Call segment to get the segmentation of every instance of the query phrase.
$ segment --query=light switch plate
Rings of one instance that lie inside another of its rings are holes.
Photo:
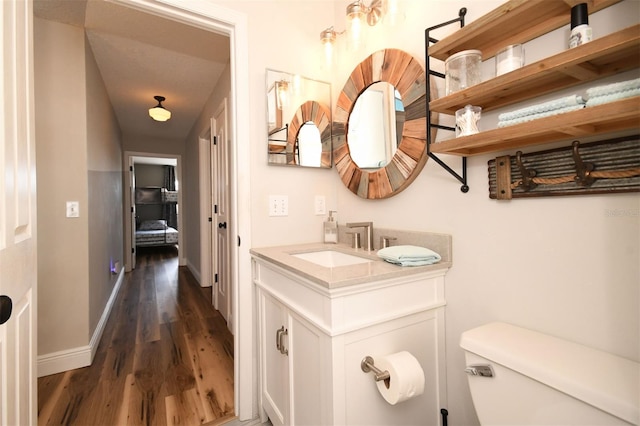
[[[326,200],[325,196],[321,195],[316,195],[315,198],[315,215],[325,215],[326,213]]]
[[[269,216],[288,216],[288,196],[284,195],[269,195]]]
[[[66,202],[66,217],[69,218],[75,218],[79,217],[79,202],[77,201],[70,201]]]

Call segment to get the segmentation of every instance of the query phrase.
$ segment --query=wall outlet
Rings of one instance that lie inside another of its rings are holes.
[[[113,275],[117,275],[120,271],[121,266],[119,261],[117,261],[113,263],[111,267],[111,272]]]
[[[284,195],[269,195],[269,216],[288,216],[288,196]]]
[[[315,215],[325,215],[326,213],[326,200],[325,196],[321,195],[316,195],[315,198]]]

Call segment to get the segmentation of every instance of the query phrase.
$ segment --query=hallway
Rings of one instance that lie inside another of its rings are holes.
[[[173,247],[139,249],[137,268],[125,277],[91,366],[44,377],[38,379],[38,425],[177,425],[219,424],[234,418],[233,339],[222,316],[211,305],[211,288],[201,288],[187,268],[178,266],[177,248]]]

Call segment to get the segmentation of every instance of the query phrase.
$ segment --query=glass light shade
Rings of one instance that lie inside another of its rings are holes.
[[[347,27],[349,35],[356,46],[357,46],[360,38],[362,24],[364,20],[365,16],[365,9],[360,1],[356,1],[347,6]]]
[[[325,59],[326,63],[330,66],[332,64],[333,58],[333,43],[331,42],[324,42],[323,44]]]
[[[288,105],[288,99],[289,83],[284,80],[276,82],[276,88],[277,104],[279,110]]]
[[[149,113],[150,117],[157,121],[159,121],[163,122],[169,120],[171,116],[171,112],[161,106],[157,106],[149,109]]]
[[[394,27],[400,25],[405,19],[405,13],[401,12],[398,6],[397,0],[387,0],[386,4],[385,17],[385,21],[388,26]]]
[[[320,36],[324,51],[326,63],[330,66],[332,64],[333,54],[333,48],[336,38],[336,34],[335,30],[331,27],[321,32],[321,36]]]

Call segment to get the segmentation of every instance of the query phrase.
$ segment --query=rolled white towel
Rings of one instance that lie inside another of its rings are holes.
[[[633,79],[599,86],[587,89],[586,93],[589,98],[611,94],[628,90],[640,89],[640,78]]]
[[[587,102],[587,107],[590,107],[607,103],[640,95],[640,88],[626,90],[599,96],[591,97]]]
[[[538,104],[512,111],[500,114],[498,118],[501,121],[506,121],[528,116],[529,115],[533,115],[568,107],[578,106],[582,106],[585,104],[585,100],[579,95],[572,95]]]
[[[505,127],[513,125],[527,122],[542,118],[548,117],[581,109],[585,108],[584,104],[578,105],[555,109],[556,110],[547,111],[536,114],[529,115],[522,117],[516,118],[509,120],[502,120],[498,122],[498,127]]]

